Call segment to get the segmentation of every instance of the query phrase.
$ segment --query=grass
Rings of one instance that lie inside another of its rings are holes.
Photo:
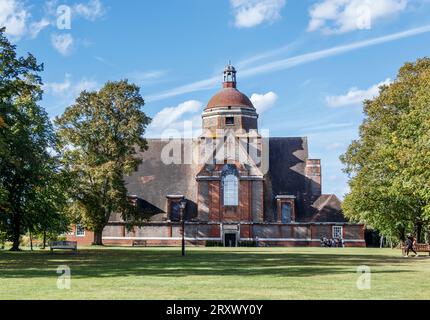
[[[80,248],[78,254],[63,252],[34,251],[14,252],[0,251],[0,299],[430,299],[430,258],[424,255],[419,258],[402,258],[399,250],[386,249],[336,248],[188,248],[186,257],[180,257],[180,248],[105,248]],[[57,269],[58,265],[68,265],[71,269],[71,290],[57,290]],[[357,267],[365,264],[371,268],[371,290],[358,290],[356,284],[358,278]]]

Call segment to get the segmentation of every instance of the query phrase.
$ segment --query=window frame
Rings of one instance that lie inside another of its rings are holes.
[[[293,206],[291,202],[290,201],[286,201],[281,203],[281,222],[284,224],[290,224],[294,221],[293,216]],[[284,222],[284,218],[283,212],[284,206],[288,206],[289,208],[289,216],[286,216],[285,219],[286,218]]]
[[[339,225],[335,226],[332,226],[332,238],[334,239],[336,238],[343,239],[343,226],[338,226]],[[338,230],[340,232],[340,236],[338,237],[336,237],[336,233],[338,233],[334,230]]]
[[[235,124],[235,117],[233,116],[229,116],[225,117],[225,122],[226,126],[234,126]],[[228,119],[231,119],[232,121],[232,123],[229,123]]]
[[[78,237],[85,237],[86,232],[84,226],[83,228],[82,224],[76,224],[75,229],[75,236]],[[78,229],[80,231],[82,231],[82,233],[78,233]]]
[[[239,180],[237,176],[233,174],[228,174],[223,177],[223,205],[226,207],[238,207],[239,205]]]

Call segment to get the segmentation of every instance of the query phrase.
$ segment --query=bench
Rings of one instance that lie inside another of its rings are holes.
[[[420,252],[425,252],[430,254],[430,244],[415,244],[413,247],[413,248],[417,253]],[[404,244],[401,245],[402,253],[404,255],[406,254],[406,250],[407,246]]]
[[[138,246],[142,246],[146,247],[147,245],[147,241],[145,240],[134,240],[132,244],[133,247]]]
[[[54,249],[67,250],[72,250],[76,252],[77,252],[77,242],[75,241],[51,241],[50,244],[50,250],[52,253]]]

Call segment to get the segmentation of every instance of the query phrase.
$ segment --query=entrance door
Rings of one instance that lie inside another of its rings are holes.
[[[225,247],[236,247],[236,233],[226,233],[224,236],[225,243]]]

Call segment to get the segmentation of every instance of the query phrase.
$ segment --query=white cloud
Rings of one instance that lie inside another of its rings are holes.
[[[257,110],[257,113],[261,114],[275,104],[278,98],[278,96],[273,92],[268,92],[268,93],[261,95],[263,94],[255,94],[257,93],[252,94],[251,98],[250,99]]]
[[[19,38],[25,34],[27,30],[26,24],[28,19],[30,16],[22,1],[18,0],[0,0],[0,27],[6,27],[6,33],[11,36]]]
[[[99,86],[96,81],[85,78],[85,77],[77,82],[73,82],[71,74],[66,73],[64,81],[60,82],[54,82],[46,83],[43,87],[44,91],[49,94],[53,95],[53,96],[62,98],[65,100],[72,100],[76,98],[83,90],[89,91],[96,90]]]
[[[71,74],[66,73],[63,81],[55,82],[48,82],[44,84],[43,89],[45,94],[44,101],[45,105],[44,106],[46,109],[56,113],[61,112],[67,107],[73,104],[82,91],[91,91],[98,90],[100,87],[99,83],[91,79],[84,77],[78,80],[74,80]]]
[[[191,114],[196,113],[200,111],[203,105],[201,102],[194,100],[191,100],[184,102],[175,107],[166,107],[156,114],[149,128],[150,130],[160,132],[166,129],[177,128],[178,126],[178,120],[182,118],[186,114]]]
[[[313,31],[320,30],[324,33],[328,34],[337,33],[339,34],[362,29],[370,29],[376,20],[391,17],[400,12],[406,9],[409,0],[325,0],[321,0],[310,8],[309,13],[311,18],[308,27],[308,31]]]
[[[94,90],[98,88],[98,83],[95,81],[84,78],[83,77],[74,87],[76,92],[80,93],[80,92],[85,90],[88,91]]]
[[[171,97],[176,96],[187,93],[204,90],[208,89],[212,89],[218,85],[219,85],[220,77],[216,76],[208,79],[203,80],[194,82],[186,85],[181,86],[162,92],[153,94],[146,97],[146,101],[150,102],[151,101],[156,101],[165,99]]]
[[[45,91],[57,96],[59,95],[63,95],[66,91],[70,89],[71,85],[71,76],[70,74],[66,74],[63,82],[55,82],[47,83],[43,86]]]
[[[93,21],[103,16],[105,12],[105,10],[100,0],[90,0],[88,3],[84,4],[85,3],[80,3],[74,6],[74,13],[83,17],[91,21]]]
[[[26,35],[33,39],[37,37],[40,32],[50,25],[55,25],[55,20],[57,17],[57,8],[60,4],[58,0],[46,0],[44,6],[44,16],[38,20],[33,19],[31,12],[32,6],[28,5],[29,0],[0,0],[0,27],[6,27],[6,33],[17,40]],[[79,3],[73,6],[72,11],[75,16],[79,16],[91,21],[93,21],[103,16],[106,10],[100,0],[90,0],[86,3]],[[69,34],[62,36],[54,35],[52,42],[57,50],[64,55],[69,55],[73,39]]]
[[[375,97],[379,94],[379,88],[384,85],[388,85],[392,82],[391,79],[386,79],[386,80],[377,84],[372,86],[366,90],[362,90],[355,87],[351,88],[345,95],[334,96],[330,96],[326,97],[326,101],[328,106],[333,107],[340,107],[347,106],[358,105],[362,104],[364,100],[371,99]]]
[[[280,12],[285,5],[285,0],[230,0],[231,5],[233,8],[235,16],[235,26],[239,28],[248,28],[256,26],[261,24],[264,22],[273,22],[281,17]]]
[[[291,68],[311,62],[320,60],[326,58],[335,56],[360,49],[411,37],[413,36],[430,32],[430,25],[426,25],[421,27],[366,40],[351,43],[326,49],[277,60],[270,62],[261,64],[248,69],[240,70],[240,79],[278,71]],[[209,78],[194,82],[164,91],[152,94],[146,97],[146,101],[159,101],[170,97],[177,96],[188,93],[216,88],[219,84],[220,78],[219,76]]]
[[[40,32],[51,24],[51,23],[48,19],[44,18],[43,17],[40,21],[31,23],[29,32],[31,37],[33,39],[37,37]]]
[[[54,34],[52,35],[51,36],[51,42],[53,46],[58,52],[64,56],[70,55],[73,49],[74,41],[74,40],[71,34]]]

